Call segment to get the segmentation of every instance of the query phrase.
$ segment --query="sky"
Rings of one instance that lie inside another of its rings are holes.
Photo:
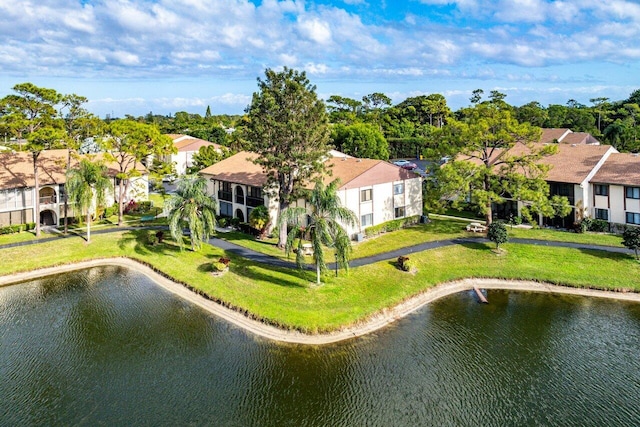
[[[360,100],[364,95],[380,91],[397,103],[409,97],[437,93],[444,95],[453,110],[468,105],[473,89],[496,90],[507,94],[506,101],[515,106],[538,100],[542,105],[565,104],[571,99],[591,106],[590,99],[602,97],[620,101],[640,87],[640,0],[304,0],[0,0],[0,97],[10,93],[14,84],[26,82],[88,97],[87,108],[102,117],[186,112],[204,114],[209,105],[213,114],[242,114],[266,68],[278,70],[285,66],[305,72],[321,98],[337,95]]]

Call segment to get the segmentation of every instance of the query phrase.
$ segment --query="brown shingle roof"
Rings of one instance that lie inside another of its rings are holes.
[[[267,175],[263,172],[262,167],[253,163],[253,161],[258,155],[254,153],[244,151],[236,154],[210,166],[200,171],[200,174],[209,175],[218,180],[235,183],[260,187],[264,186],[267,181]]]
[[[328,183],[336,179],[340,180],[340,189],[350,189],[406,179],[415,178],[417,175],[382,160],[364,159],[359,159],[351,157],[332,157],[326,161],[331,171],[331,175],[323,178],[324,183]],[[267,176],[260,167],[252,162],[258,157],[257,153],[241,152],[204,169],[200,173],[222,181],[254,186],[264,186],[267,181]]]
[[[610,151],[616,151],[610,145],[575,145],[558,144],[558,153],[543,159],[543,163],[552,166],[546,178],[547,181],[581,184],[593,170],[601,159]]]
[[[614,147],[607,145],[588,145],[552,144],[558,146],[558,153],[542,158],[539,162],[551,166],[545,180],[548,181],[579,184],[583,182],[593,170],[603,157],[610,151],[615,152]],[[506,154],[512,156],[520,156],[530,151],[529,147],[523,144],[518,143]],[[502,150],[496,150],[491,159],[491,164],[495,164],[501,161]],[[542,148],[544,144],[534,144],[530,146],[537,149]],[[480,164],[479,160],[474,158],[467,160],[477,164]],[[466,160],[468,159],[464,156],[458,156],[456,160]]]
[[[383,183],[403,180],[418,177],[415,174],[392,164],[381,160],[350,158],[334,158],[327,160],[333,175],[324,178],[325,184],[336,179],[340,179],[340,189],[348,189],[364,187]]]
[[[567,135],[562,139],[561,144],[599,144],[600,142],[594,137],[590,134],[585,132],[574,132]]]
[[[206,146],[213,146],[220,150],[220,145],[216,144],[212,142],[200,139],[194,138],[189,138],[173,143],[179,152],[194,151],[198,151],[201,147]]]
[[[33,158],[31,152],[2,152],[0,155],[0,189],[5,189],[29,187],[33,187],[35,183],[33,172]],[[47,150],[42,152],[38,158],[39,172],[39,185],[58,184],[62,184],[66,182],[66,175],[67,150],[61,149],[56,150]],[[107,166],[109,176],[115,176],[118,172],[117,166],[113,163],[108,163]],[[142,172],[147,171],[140,163],[136,167]],[[77,160],[72,158],[71,167],[77,165]],[[102,158],[102,155],[96,155],[96,159]]]
[[[574,132],[567,128],[543,128],[540,140],[537,142],[544,143],[554,143],[556,142],[564,144],[599,144],[599,141],[589,133],[583,132]]]
[[[637,154],[621,153],[612,153],[607,159],[603,165],[590,181],[594,183],[611,184],[633,186],[640,186],[640,158]]]
[[[558,141],[562,139],[564,135],[571,132],[571,130],[566,128],[542,128],[542,132],[541,137],[539,141],[541,143],[550,143]]]
[[[215,143],[198,138],[189,135],[181,134],[165,134],[174,141],[174,145],[179,152],[192,151],[197,151],[203,146],[208,146],[212,145],[221,150],[221,145]]]

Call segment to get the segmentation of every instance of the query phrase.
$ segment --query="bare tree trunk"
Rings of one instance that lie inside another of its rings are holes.
[[[91,218],[91,214],[88,210],[86,219],[87,223],[87,243],[90,243],[91,239],[90,230]]]
[[[123,204],[124,192],[123,180],[121,178],[120,180],[118,190],[119,195],[118,200],[119,209],[118,218],[118,226],[121,226],[123,223],[123,213],[124,208]]]
[[[64,234],[66,235],[68,232],[68,198],[66,192],[66,180],[65,183],[65,188],[64,209]],[[67,172],[70,168],[71,156],[71,150],[68,150],[67,165]]]
[[[320,266],[318,262],[316,262],[316,266],[317,284],[320,285],[321,283],[320,270]]]
[[[284,249],[287,241],[288,227],[286,222],[283,222],[280,224],[278,241],[277,248]],[[279,214],[281,214],[285,209],[289,207],[289,202],[284,202],[281,198],[279,205]]]
[[[33,161],[34,175],[35,197],[35,216],[34,220],[35,224],[35,233],[36,237],[40,237],[40,211],[39,188],[39,182],[37,161],[39,153],[33,151]]]
[[[488,227],[492,222],[492,204],[491,200],[487,200],[486,211],[486,226]],[[485,175],[484,182],[484,189],[486,193],[490,190],[490,186],[489,177]]]

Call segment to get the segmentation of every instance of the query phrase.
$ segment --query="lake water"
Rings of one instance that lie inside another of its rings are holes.
[[[170,294],[139,273],[116,267],[102,267],[0,288],[0,425],[90,425],[357,426],[501,426],[539,425],[552,426],[640,426],[640,304],[567,296],[497,291],[488,291],[489,306],[476,303],[474,295],[466,292],[446,297],[374,334],[329,346],[284,345],[258,338]]]

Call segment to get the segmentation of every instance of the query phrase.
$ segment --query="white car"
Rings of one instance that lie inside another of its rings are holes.
[[[401,159],[403,160],[398,160],[393,162],[393,164],[407,170],[413,170],[417,168],[416,164],[407,160]]]

